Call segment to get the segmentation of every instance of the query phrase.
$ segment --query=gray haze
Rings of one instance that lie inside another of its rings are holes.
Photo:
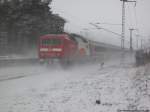
[[[122,2],[119,0],[54,0],[51,5],[53,12],[58,14],[63,17],[67,20],[67,23],[65,27],[65,30],[71,32],[75,32],[83,34],[91,38],[96,40],[114,44],[120,45],[120,40],[118,36],[112,34],[102,30],[95,30],[94,27],[89,24],[90,22],[94,23],[98,22],[102,23],[121,24],[122,16]],[[134,30],[134,46],[136,46],[136,37],[135,35],[138,34],[142,35],[145,37],[140,37],[139,40],[142,38],[147,39],[145,40],[146,42],[149,35],[150,26],[149,22],[150,18],[149,9],[150,11],[150,0],[137,0],[136,8],[134,3],[126,3],[126,46],[130,45],[129,44],[128,39],[129,41],[129,28],[135,28],[139,30],[135,31]],[[119,25],[113,25],[101,24],[100,26],[108,29],[121,34],[121,26]],[[86,28],[89,30],[84,30]],[[99,35],[99,37],[96,36]]]

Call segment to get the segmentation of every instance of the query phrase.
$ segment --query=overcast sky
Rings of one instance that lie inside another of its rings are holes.
[[[67,24],[65,26],[65,30],[71,32],[79,32],[85,35],[88,35],[90,39],[91,38],[96,40],[105,42],[119,45],[120,44],[120,40],[118,36],[112,34],[102,30],[95,30],[94,27],[89,24],[90,23],[94,23],[98,22],[103,23],[117,24],[121,24],[122,16],[122,2],[119,0],[53,0],[52,5],[51,3],[52,11],[57,14],[58,14],[67,20]],[[140,35],[146,36],[150,35],[150,21],[149,23],[150,17],[150,0],[137,0],[136,8],[134,3],[126,3],[126,40],[130,40],[129,39],[129,28],[138,28],[139,30]],[[121,34],[121,26],[119,25],[102,24],[98,26],[100,26],[108,29]],[[134,44],[136,41],[136,37],[134,36]],[[134,35],[139,32],[135,31],[134,30]],[[127,46],[129,44],[128,41],[126,41]],[[90,29],[88,30],[84,30],[85,28]]]

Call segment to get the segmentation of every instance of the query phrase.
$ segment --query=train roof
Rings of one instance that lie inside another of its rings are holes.
[[[40,39],[44,39],[53,38],[59,38],[71,40],[71,38],[68,38],[70,37],[66,34],[47,34],[42,36],[41,35]]]
[[[73,36],[71,37],[77,38],[81,38],[84,42],[88,42],[89,41],[94,45],[106,48],[111,49],[119,49],[117,50],[121,49],[120,46],[118,46],[114,45],[101,42],[98,42],[93,40],[87,39],[84,37],[78,34],[73,33],[69,35]]]
[[[65,36],[67,34],[45,34],[47,35],[42,35],[41,38],[47,37],[50,36]]]
[[[92,43],[93,44],[97,46],[99,46],[112,49],[121,49],[120,46],[118,46],[114,45],[101,42],[97,42],[97,41],[90,40]]]
[[[71,38],[74,38],[72,39],[76,40],[76,38],[80,38],[83,42],[87,43],[89,41],[87,39],[82,36],[77,34],[72,33],[70,34],[69,34]]]

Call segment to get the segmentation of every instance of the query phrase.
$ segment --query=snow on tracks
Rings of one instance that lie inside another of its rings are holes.
[[[0,99],[0,109],[4,112],[40,112],[117,112],[118,109],[128,109],[135,108],[132,106],[136,106],[138,108],[147,107],[145,106],[141,105],[141,101],[137,100],[137,95],[139,99],[141,94],[136,95],[137,93],[137,89],[139,86],[137,88],[136,83],[137,83],[136,76],[139,70],[141,75],[144,71],[144,68],[128,67],[111,66],[101,69],[100,70],[98,66],[94,65],[90,69],[85,67],[82,70],[81,67],[73,69],[70,71],[66,71],[64,72],[73,76],[69,78],[68,77],[63,81],[59,81],[59,80],[52,84],[49,84],[41,89],[33,87],[33,86],[29,88],[22,94],[18,94],[11,96],[6,97]],[[100,104],[96,104],[96,100],[100,100]],[[134,101],[138,101],[137,105],[135,105]],[[62,72],[58,75],[63,75]],[[49,79],[50,82],[53,79]],[[77,76],[74,78],[75,74]],[[82,75],[82,77],[78,76]],[[94,70],[89,70],[92,69]],[[142,75],[141,76],[142,79]]]

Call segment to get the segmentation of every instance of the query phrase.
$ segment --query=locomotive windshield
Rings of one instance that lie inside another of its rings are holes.
[[[60,45],[61,44],[61,40],[57,39],[45,39],[41,41],[41,44],[46,46],[51,45]]]

